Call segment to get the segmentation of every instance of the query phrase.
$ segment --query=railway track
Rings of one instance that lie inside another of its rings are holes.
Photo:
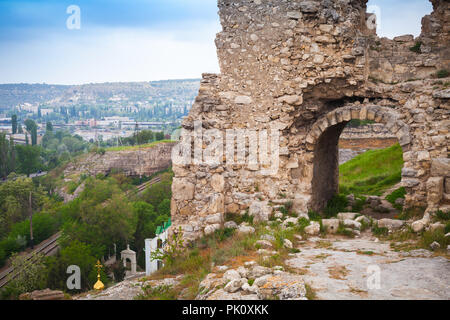
[[[137,192],[138,194],[142,193],[145,189],[153,185],[154,184],[161,182],[161,177],[157,177],[153,179],[146,182],[142,184],[137,187]]]
[[[29,253],[26,257],[26,263],[31,264],[34,262],[36,254],[41,253],[45,256],[49,256],[53,254],[59,247],[58,240],[62,234],[59,232],[54,235],[48,239],[41,242],[33,252]],[[22,270],[17,271],[10,267],[4,271],[0,275],[0,288],[6,285],[10,281],[16,277]]]

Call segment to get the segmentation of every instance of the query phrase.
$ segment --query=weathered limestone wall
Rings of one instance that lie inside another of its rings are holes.
[[[384,124],[398,139],[404,151],[405,168],[403,172],[403,182],[408,191],[406,206],[420,205],[435,209],[445,204],[449,174],[448,159],[449,97],[448,78],[440,81],[430,78],[438,69],[448,67],[448,21],[450,10],[448,1],[433,1],[435,12],[424,20],[422,53],[415,53],[408,49],[416,42],[409,37],[394,40],[378,39],[366,24],[366,0],[341,1],[219,0],[219,13],[223,30],[217,35],[216,43],[221,71],[220,75],[204,74],[198,96],[190,113],[183,123],[184,130],[193,133],[194,121],[202,120],[204,130],[214,128],[220,130],[224,136],[227,129],[280,130],[280,168],[275,176],[262,175],[259,166],[221,164],[213,166],[194,164],[174,166],[172,217],[175,228],[182,227],[185,238],[194,239],[202,235],[206,226],[208,233],[221,226],[224,212],[239,212],[250,208],[250,214],[258,215],[261,207],[281,204],[291,200],[298,214],[305,214],[309,209],[320,210],[337,189],[338,157],[337,142],[345,124],[352,119],[373,120]],[[255,145],[258,141],[249,141],[248,145]]]
[[[346,127],[340,136],[340,139],[385,139],[396,138],[396,136],[383,125],[378,123],[376,124],[372,124],[356,127]]]

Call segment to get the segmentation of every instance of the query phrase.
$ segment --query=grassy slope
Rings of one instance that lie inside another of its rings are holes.
[[[173,143],[177,141],[167,140],[160,140],[162,141],[157,141],[150,143],[141,145],[131,146],[126,146],[112,147],[105,149],[107,152],[116,151],[129,151],[142,149],[149,148],[153,147],[161,143]]]
[[[401,170],[403,166],[403,154],[400,145],[397,144],[389,148],[378,150],[371,150],[359,155],[350,161],[340,166],[340,193],[349,194],[349,193],[371,195],[381,195],[383,191],[401,181]]]

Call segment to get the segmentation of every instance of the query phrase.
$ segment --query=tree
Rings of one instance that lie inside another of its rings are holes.
[[[158,214],[163,215],[170,216],[171,210],[171,200],[169,199],[165,199],[158,205],[157,210]]]
[[[14,270],[20,270],[15,278],[10,281],[6,289],[4,294],[8,295],[8,298],[15,298],[17,299],[20,294],[45,288],[47,275],[46,268],[44,261],[45,259],[44,255],[39,253],[40,254],[34,254],[32,263],[29,262],[26,255],[14,254],[11,259],[11,264]]]
[[[25,178],[19,178],[15,180],[8,181],[0,185],[0,218],[3,219],[1,227],[3,231],[3,235],[11,230],[12,225],[18,222],[23,221],[29,217],[28,202],[30,191],[32,194],[32,209],[36,211],[40,209],[43,205],[45,200],[45,196],[43,190],[35,187],[31,179]]]
[[[12,134],[16,134],[17,132],[17,116],[18,115],[14,114],[11,119],[12,119]]]
[[[32,120],[31,119],[27,119],[25,122],[26,128],[29,133],[30,131],[32,143],[33,146],[37,144],[37,124]]]
[[[23,134],[23,129],[21,124],[18,124],[18,132],[19,134]]]
[[[6,138],[6,134],[2,133],[0,133],[0,175],[4,178],[6,178],[9,173],[8,167],[9,159],[8,155],[9,151],[9,144]]]
[[[67,290],[66,281],[68,276],[66,272],[67,268],[71,265],[76,265],[80,267],[81,275],[81,290],[87,290],[92,288],[96,280],[97,274],[94,266],[99,258],[96,254],[91,245],[77,241],[73,241],[69,245],[62,248],[58,256],[50,258],[47,263],[49,269],[48,271],[47,286],[52,289]],[[107,280],[105,272],[101,269],[101,279],[104,284]]]
[[[10,140],[6,139],[6,133],[0,133],[0,177],[6,178],[9,174],[15,170],[15,153],[14,142],[12,136],[10,136]]]
[[[136,227],[136,221],[133,215],[133,210],[126,197],[113,178],[102,180],[89,178],[85,180],[85,189],[79,197],[79,204],[70,211],[70,218],[63,228],[64,233],[68,241],[78,240],[78,241],[91,244],[93,248],[103,255],[107,253],[107,248],[111,246],[115,243],[125,243],[131,239]]]
[[[134,234],[134,246],[136,250],[137,254],[137,261],[140,262],[143,253],[144,243],[146,238],[154,238],[155,234],[156,227],[155,222],[157,215],[154,210],[153,206],[145,202],[137,202],[133,204],[133,209],[135,217],[137,221],[136,230]]]
[[[28,176],[33,173],[41,169],[42,165],[39,158],[40,156],[40,148],[36,146],[25,145],[27,146],[18,145],[16,148],[17,154],[18,164],[20,171]]]
[[[46,124],[46,131],[51,132],[53,131],[53,126],[52,122],[48,121]]]
[[[159,141],[164,139],[164,132],[156,132],[155,134],[155,138],[158,142]]]
[[[15,149],[14,140],[12,136],[10,136],[9,160],[10,162],[9,166],[9,170],[8,174],[15,171],[16,163],[16,154]]]
[[[171,199],[171,181],[169,180],[171,176],[170,174],[165,174],[161,176],[162,181],[158,183],[154,184],[145,191],[142,196],[142,199],[153,206],[154,208],[158,208],[158,206],[162,203],[164,199]]]

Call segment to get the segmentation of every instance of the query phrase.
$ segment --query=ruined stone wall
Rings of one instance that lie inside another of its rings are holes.
[[[435,12],[429,17],[424,18],[423,53],[415,53],[408,48],[416,43],[408,37],[394,40],[378,39],[366,24],[366,0],[314,1],[248,0],[239,1],[219,0],[219,13],[223,30],[217,35],[216,43],[221,75],[205,74],[197,97],[190,113],[183,123],[183,129],[193,134],[195,121],[202,121],[203,127],[196,132],[195,144],[201,131],[214,128],[225,134],[226,129],[280,130],[279,170],[276,175],[269,176],[262,174],[260,165],[213,165],[198,164],[174,165],[172,220],[176,228],[181,226],[186,239],[195,239],[220,227],[225,212],[239,212],[250,209],[250,214],[258,215],[263,207],[273,208],[291,200],[298,215],[306,214],[309,209],[319,210],[338,189],[338,141],[345,124],[352,119],[371,120],[384,124],[398,139],[404,151],[405,165],[403,181],[408,192],[406,206],[421,205],[435,209],[446,204],[445,199],[448,172],[449,104],[448,79],[438,80],[432,78],[436,70],[447,66],[448,31],[449,1],[433,1]],[[258,140],[250,140],[247,146],[258,145]],[[202,141],[204,149],[208,142]]]

